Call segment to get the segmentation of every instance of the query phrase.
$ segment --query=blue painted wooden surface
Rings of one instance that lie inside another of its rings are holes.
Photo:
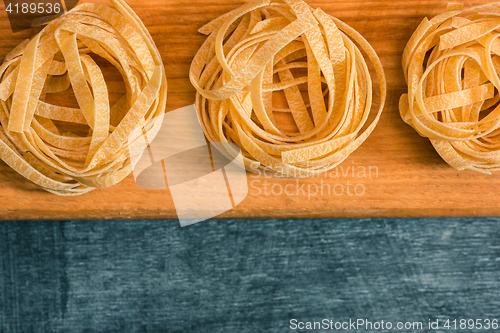
[[[451,318],[500,318],[500,219],[430,219],[410,220],[369,219],[365,220],[283,220],[209,221],[181,229],[176,221],[81,221],[59,222],[0,222],[0,332],[291,332],[289,320],[295,318],[302,321],[317,321],[326,318],[338,321],[361,318],[390,321],[423,321]]]

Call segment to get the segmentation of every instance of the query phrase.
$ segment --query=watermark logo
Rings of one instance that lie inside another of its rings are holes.
[[[168,184],[181,226],[185,226],[214,217],[231,209],[245,199],[248,193],[248,183],[242,155],[238,146],[234,144],[225,142],[213,143],[208,144],[206,140],[193,105],[165,113],[164,117],[159,117],[138,128],[136,132],[131,135],[129,141],[134,177],[137,185],[143,188],[152,189],[166,189]],[[137,153],[134,147],[143,147],[147,145],[146,149],[141,152]],[[157,133],[154,139],[148,137],[148,133]]]
[[[74,8],[78,4],[79,0],[40,0],[36,1],[32,0],[4,0],[5,9],[8,15],[11,28],[14,33],[44,24],[60,16]]]
[[[267,175],[265,171],[260,171],[256,174],[249,175],[250,181],[250,188],[249,195],[261,197],[277,197],[281,196],[294,197],[298,197],[305,200],[314,200],[320,197],[327,197],[334,198],[343,196],[346,197],[358,198],[364,196],[366,192],[366,187],[365,182],[375,180],[379,177],[379,171],[377,166],[372,166],[356,165],[352,160],[351,163],[346,162],[327,171],[305,179],[300,178],[292,179],[284,179],[278,180]]]
[[[304,179],[292,179],[276,178],[262,169],[256,173],[246,173],[241,149],[235,144],[226,142],[208,143],[199,122],[195,106],[191,105],[167,113],[144,124],[131,133],[129,140],[129,148],[134,177],[137,185],[143,188],[157,190],[170,190],[174,204],[181,226],[185,226],[211,218],[230,210],[243,201],[247,196],[264,198],[281,197],[285,196],[299,201],[332,200],[341,197],[348,199],[358,200],[366,194],[366,184],[372,183],[379,178],[378,166],[365,166],[357,164],[353,161],[344,163],[320,174]]]

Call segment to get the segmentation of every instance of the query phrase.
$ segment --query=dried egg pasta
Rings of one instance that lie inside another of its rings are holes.
[[[111,0],[114,8],[100,4],[84,3],[46,25],[36,36],[23,42],[8,54],[0,69],[0,158],[21,175],[50,192],[60,195],[78,195],[99,187],[106,187],[116,184],[132,172],[134,156],[141,154],[145,147],[137,147],[134,135],[140,140],[142,126],[153,119],[162,119],[165,108],[167,87],[164,69],[160,55],[150,35],[141,20],[123,0]],[[118,70],[125,84],[126,94],[111,106],[108,91],[103,73],[92,56],[94,54],[106,60]],[[64,107],[47,102],[47,95],[63,92],[71,87],[80,108]],[[147,134],[150,139],[155,136],[160,126],[152,126]]]
[[[213,142],[233,142],[241,148],[247,169],[256,172],[260,170],[277,177],[308,177],[333,168],[344,160],[365,141],[376,125],[383,109],[386,93],[386,81],[380,60],[371,46],[362,36],[349,26],[319,9],[313,9],[302,0],[253,0],[203,26],[198,32],[209,35],[195,56],[190,68],[190,80],[197,90],[196,105],[200,122],[207,138]],[[372,80],[361,49],[372,63],[378,79],[381,101],[375,116],[368,120],[372,104]],[[290,114],[298,131],[289,131],[276,118],[277,112]],[[287,103],[278,106],[274,99],[279,94]],[[226,150],[227,155],[235,157],[238,152]]]
[[[410,39],[404,51],[402,64],[409,92],[402,95],[399,102],[401,117],[422,136],[428,137],[439,155],[451,166],[459,170],[469,169],[486,173],[500,170],[500,111],[499,96],[500,82],[498,74],[500,67],[500,3],[494,3],[463,10],[461,4],[450,3],[445,12],[431,19],[424,18]]]

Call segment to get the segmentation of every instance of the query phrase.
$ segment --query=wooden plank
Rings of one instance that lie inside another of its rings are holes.
[[[181,229],[176,222],[138,221],[69,221],[0,222],[0,332],[32,332],[38,326],[41,332],[205,332],[308,332],[348,332],[340,329],[308,330],[290,329],[290,320],[347,322],[364,319],[374,324],[383,320],[396,328],[398,322],[422,322],[422,329],[371,329],[361,324],[357,332],[499,332],[495,329],[453,329],[453,319],[482,318],[483,326],[499,317],[500,262],[497,258],[500,238],[500,218],[462,219],[330,220],[264,220],[212,221]],[[428,329],[428,322],[439,320],[439,329]],[[451,323],[451,330],[444,327],[447,318]]]
[[[378,53],[384,66],[388,84],[388,96],[384,113],[376,129],[366,142],[339,167],[326,175],[310,179],[289,180],[249,176],[249,196],[234,209],[221,215],[222,218],[390,217],[447,216],[485,216],[500,215],[500,174],[489,176],[470,171],[456,171],[443,162],[426,138],[421,137],[399,118],[398,99],[406,88],[400,63],[403,49],[410,36],[424,16],[430,17],[444,11],[447,1],[376,1],[338,0],[334,1],[309,1],[310,5],[323,8],[326,12],[343,20],[364,35]],[[61,197],[44,192],[11,170],[4,163],[0,163],[0,218],[5,219],[93,219],[172,218],[176,216],[169,190],[145,190],[136,186],[131,175],[118,185],[73,198]],[[156,0],[129,0],[130,4],[147,26],[163,57],[167,72],[169,91],[167,111],[194,103],[195,92],[188,79],[189,66],[192,58],[205,37],[197,33],[197,29],[209,20],[241,5],[244,1]],[[0,9],[2,41],[0,45],[0,60],[22,40],[33,35],[34,30],[12,34],[3,4]],[[115,75],[108,81],[112,94],[118,94],[118,79]],[[485,2],[483,1],[465,1],[467,7]]]

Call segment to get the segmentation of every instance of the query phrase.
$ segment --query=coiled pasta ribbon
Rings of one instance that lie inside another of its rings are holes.
[[[197,90],[196,103],[199,118],[207,138],[213,142],[233,142],[242,149],[247,169],[279,177],[308,177],[333,168],[344,160],[365,141],[379,120],[385,102],[386,84],[382,65],[374,50],[362,36],[349,26],[319,9],[313,9],[301,0],[253,0],[203,26],[199,31],[209,36],[194,57],[190,71],[190,80]],[[364,51],[373,65],[378,78],[381,100],[377,113],[369,123],[368,119],[372,103],[372,80],[363,55],[357,45]],[[276,113],[291,113],[297,131],[290,131],[277,120]],[[235,157],[237,152],[225,150],[230,156]],[[281,95],[283,104],[278,103]]]
[[[78,195],[96,188],[114,185],[131,173],[133,166],[132,157],[142,153],[145,146],[132,145],[134,149],[129,149],[135,138],[142,136],[140,127],[154,118],[161,119],[164,113],[166,100],[166,79],[161,58],[150,35],[144,25],[130,7],[123,0],[112,0],[114,8],[99,4],[85,3],[78,6],[63,16],[52,21],[30,40],[26,40],[9,53],[0,69],[0,158],[21,175],[48,191],[61,195]],[[119,71],[125,84],[126,94],[111,106],[108,91],[102,70],[95,61],[95,55],[106,60]],[[48,103],[46,97],[70,89],[74,92],[79,108],[70,108]],[[152,126],[147,133],[149,138],[154,137],[160,126]]]
[[[403,120],[414,128],[421,136],[428,137],[438,153],[449,165],[459,170],[469,169],[486,173],[500,170],[500,108],[498,91],[500,87],[499,73],[500,67],[500,2],[476,7],[463,11],[462,5],[450,3],[445,12],[429,20],[425,17],[410,39],[404,51],[402,64],[409,91],[400,97],[400,112]]]

